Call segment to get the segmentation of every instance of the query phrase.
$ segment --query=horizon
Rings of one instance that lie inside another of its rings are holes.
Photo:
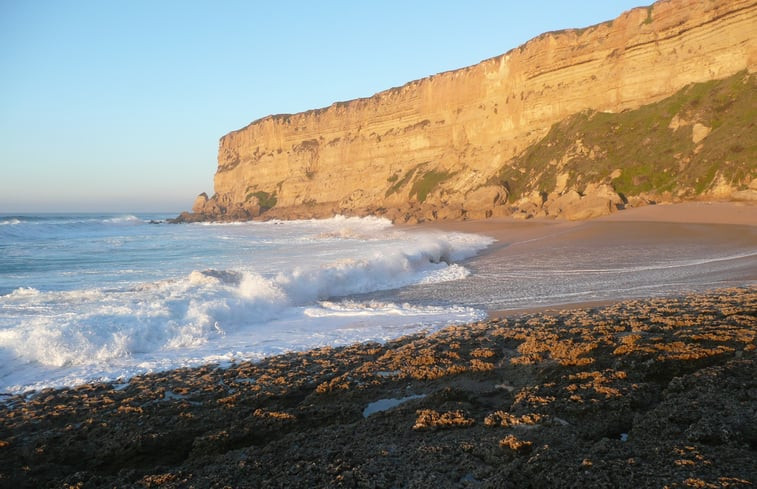
[[[124,6],[86,1],[67,6],[56,2],[8,2],[0,5],[0,59],[7,74],[0,82],[0,165],[0,214],[105,212],[110,213],[176,213],[189,209],[198,193],[212,194],[219,137],[269,115],[301,112],[330,106],[336,102],[363,98],[429,76],[470,66],[505,53],[545,32],[589,26],[616,18],[624,11],[644,5],[626,0],[609,5],[596,0],[581,2],[582,8],[544,0],[514,7],[483,0],[464,5],[420,2],[409,5],[386,1],[379,11],[370,5],[315,5],[293,1],[269,6],[230,1],[219,5],[134,2]]]

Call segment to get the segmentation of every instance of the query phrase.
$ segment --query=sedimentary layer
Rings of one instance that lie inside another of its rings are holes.
[[[617,114],[660,101],[690,84],[726,78],[742,72],[748,77],[757,64],[757,3],[753,0],[706,1],[662,0],[651,6],[630,10],[612,21],[586,28],[546,33],[513,50],[470,67],[431,76],[372,96],[292,115],[271,115],[226,135],[220,140],[214,197],[200,196],[193,210],[200,215],[233,218],[255,217],[263,212],[284,217],[327,214],[335,212],[384,214],[405,221],[409,215],[428,219],[472,217],[509,214],[516,199],[510,195],[512,182],[500,178],[529,148],[547,135],[553,125],[584,110]],[[530,188],[518,198],[534,190],[559,197],[571,191],[570,201],[597,196],[610,212],[630,196],[616,196],[615,181],[624,177],[623,166],[615,173],[551,188]],[[754,175],[753,168],[737,179],[726,182],[734,192],[746,189]],[[714,127],[689,121],[693,140],[705,138]],[[597,204],[584,201],[585,215],[579,211],[575,218],[591,217]],[[717,182],[700,189],[698,195],[713,193]],[[560,205],[551,211],[560,216]]]

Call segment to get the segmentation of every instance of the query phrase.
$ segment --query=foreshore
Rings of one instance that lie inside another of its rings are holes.
[[[514,316],[386,342],[281,355],[256,363],[242,363],[226,368],[211,366],[141,376],[124,385],[94,384],[9,399],[0,408],[0,479],[5,487],[516,487],[752,487],[757,481],[756,450],[757,360],[755,352],[757,288],[750,287],[672,298],[627,301],[604,307]]]
[[[212,365],[139,376],[124,384],[95,384],[10,397],[0,404],[0,487],[376,487],[517,487],[753,487],[757,482],[757,342],[757,286],[749,285],[701,293],[545,308],[538,311],[492,311],[490,320],[390,341],[320,349],[220,367]],[[450,224],[459,231],[499,233],[501,241],[543,239],[586,224],[549,221],[533,223],[487,221]],[[743,228],[756,223],[753,205],[742,217],[715,207],[712,214],[683,212],[697,222],[730,216],[723,230],[737,237]],[[610,219],[633,219],[625,211]]]
[[[504,264],[502,271],[507,272],[507,263],[527,259],[541,251],[540,256],[546,257],[558,250],[562,254],[572,253],[577,256],[595,256],[600,264],[604,252],[621,257],[613,250],[626,249],[630,251],[665,247],[669,252],[677,255],[678,251],[694,246],[707,250],[704,255],[694,255],[698,260],[706,255],[734,257],[742,253],[753,254],[757,248],[757,206],[753,203],[718,202],[688,202],[674,204],[652,205],[624,210],[605,217],[587,221],[570,221],[548,218],[521,220],[510,218],[499,218],[484,220],[430,222],[405,228],[409,229],[454,231],[487,235],[497,241],[473,260],[483,264],[487,272],[498,272],[497,263]],[[604,291],[596,285],[594,294],[566,294],[554,297],[540,297],[532,303],[522,301],[515,307],[499,307],[495,304],[488,307],[489,317],[494,318],[516,314],[558,310],[565,307],[593,307],[612,304],[622,300],[685,293],[685,289],[654,290],[648,287],[636,288],[629,283]],[[746,260],[740,267],[735,267],[727,274],[708,276],[688,292],[756,283],[757,273],[753,261]],[[612,264],[608,267],[632,269],[650,264],[642,261],[628,262],[624,265]],[[681,258],[651,253],[652,259]],[[584,267],[602,269],[601,265]],[[646,258],[637,253],[639,261]],[[680,283],[685,287],[693,284]]]

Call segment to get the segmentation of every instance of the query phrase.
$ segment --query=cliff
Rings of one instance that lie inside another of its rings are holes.
[[[707,163],[709,174],[688,187],[640,185],[655,173],[654,165],[647,165],[647,174],[640,174],[639,161],[609,161],[610,150],[583,144],[581,130],[565,133],[570,139],[562,154],[540,159],[535,148],[552,133],[555,125],[580,114],[600,114],[602,118],[629,113],[687,91],[687,85],[736,76],[747,89],[740,95],[752,112],[745,119],[754,135],[754,70],[757,65],[757,2],[753,0],[662,0],[651,6],[630,10],[612,21],[586,28],[546,33],[505,54],[459,70],[442,73],[363,98],[297,114],[267,116],[220,138],[214,197],[200,196],[194,205],[195,218],[244,219],[264,214],[271,217],[305,217],[330,215],[336,212],[352,214],[378,213],[399,221],[502,215],[560,215],[580,219],[607,212],[631,203],[666,198],[695,198],[701,196],[753,196],[747,188],[756,175],[753,158],[735,172],[720,172],[716,155]],[[663,127],[672,133],[690,131],[691,153],[719,127],[699,120],[700,112],[689,110],[684,114],[665,112]],[[754,155],[753,136],[733,144],[737,153]],[[591,163],[570,167],[571,157],[585,153]],[[687,155],[678,155],[678,173],[688,170]],[[566,216],[568,208],[578,211]],[[636,129],[644,140],[644,130]]]

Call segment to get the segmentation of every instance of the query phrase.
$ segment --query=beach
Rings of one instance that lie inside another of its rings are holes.
[[[386,341],[323,348],[222,365],[209,365],[138,376],[125,383],[97,383],[8,396],[0,407],[0,480],[7,487],[688,487],[752,487],[757,481],[754,459],[757,446],[757,370],[756,366],[757,292],[753,259],[748,255],[728,258],[739,266],[717,269],[709,288],[707,263],[685,265],[703,271],[679,291],[640,288],[637,297],[602,297],[591,301],[582,293],[566,304],[551,303],[488,309],[489,319]],[[419,225],[489,235],[499,239],[480,259],[488,260],[571,242],[575,249],[615,249],[631,237],[650,246],[676,246],[695,235],[700,246],[717,250],[725,242],[737,242],[742,249],[755,249],[757,214],[754,206],[698,203],[633,209],[589,222],[492,220]],[[478,271],[475,257],[468,262],[475,277]],[[683,267],[659,269],[668,275]]]

